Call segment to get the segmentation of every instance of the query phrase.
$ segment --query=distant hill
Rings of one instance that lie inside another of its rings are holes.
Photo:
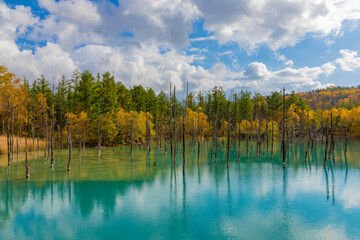
[[[298,96],[303,98],[309,105],[313,109],[324,109],[322,110],[329,109],[335,107],[341,107],[345,108],[350,109],[354,107],[360,106],[360,85],[357,87],[332,87],[324,89],[315,90],[308,92],[301,93],[297,93]]]

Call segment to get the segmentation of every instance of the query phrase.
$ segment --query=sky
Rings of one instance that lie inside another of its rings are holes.
[[[116,81],[121,81],[128,87],[140,84],[158,91],[168,89],[170,83],[176,86],[177,91],[184,91],[188,82],[191,92],[208,91],[219,85],[226,91],[235,92],[242,89],[267,94],[286,87],[287,91],[305,91],[332,86],[360,86],[360,41],[360,1],[354,0],[145,0],[0,0],[0,63],[21,78],[25,77],[31,82],[38,78],[43,74],[47,80],[56,82],[64,75],[70,79],[75,69],[90,71],[94,74],[109,71],[115,76]]]

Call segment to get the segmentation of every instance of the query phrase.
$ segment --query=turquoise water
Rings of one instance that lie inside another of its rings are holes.
[[[337,144],[334,156],[327,162],[327,166],[323,167],[323,149],[319,147],[310,154],[308,162],[304,163],[304,143],[295,143],[290,146],[286,169],[282,170],[282,163],[279,154],[279,146],[276,142],[273,160],[264,150],[260,158],[254,155],[255,145],[250,146],[251,152],[247,160],[243,142],[241,149],[241,159],[239,163],[234,151],[230,152],[230,168],[226,168],[226,152],[221,143],[217,163],[211,162],[209,145],[202,143],[199,164],[197,164],[197,148],[187,150],[186,175],[182,175],[182,154],[178,154],[176,164],[171,163],[170,156],[153,146],[150,155],[144,147],[136,147],[131,158],[129,147],[121,147],[104,149],[99,157],[96,149],[87,149],[86,153],[79,154],[74,148],[70,173],[66,172],[67,164],[66,150],[56,152],[54,171],[49,168],[50,163],[42,158],[30,157],[31,173],[30,181],[25,179],[24,162],[14,160],[13,167],[0,166],[0,239],[257,239],[360,239],[360,176],[359,141],[349,142],[347,157],[343,157],[343,145]],[[7,160],[1,157],[2,163]]]

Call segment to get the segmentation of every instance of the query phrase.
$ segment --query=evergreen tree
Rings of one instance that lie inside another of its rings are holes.
[[[105,113],[118,110],[119,108],[117,92],[115,80],[113,75],[110,74],[110,72],[105,72],[102,77],[103,77],[102,82],[102,102],[101,113]]]

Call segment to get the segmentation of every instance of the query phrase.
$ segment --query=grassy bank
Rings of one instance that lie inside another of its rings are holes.
[[[0,154],[6,154],[8,153],[7,144],[7,137],[5,136],[0,136]],[[18,139],[19,152],[25,152],[25,138],[22,137]],[[33,149],[33,142],[31,138],[28,138],[27,142],[28,146],[28,151],[32,151]],[[45,141],[41,140],[39,140],[39,149],[42,150],[45,148]],[[17,138],[18,137],[14,136],[14,155],[17,151]],[[35,150],[37,150],[37,139],[36,138],[34,143],[35,145]]]

